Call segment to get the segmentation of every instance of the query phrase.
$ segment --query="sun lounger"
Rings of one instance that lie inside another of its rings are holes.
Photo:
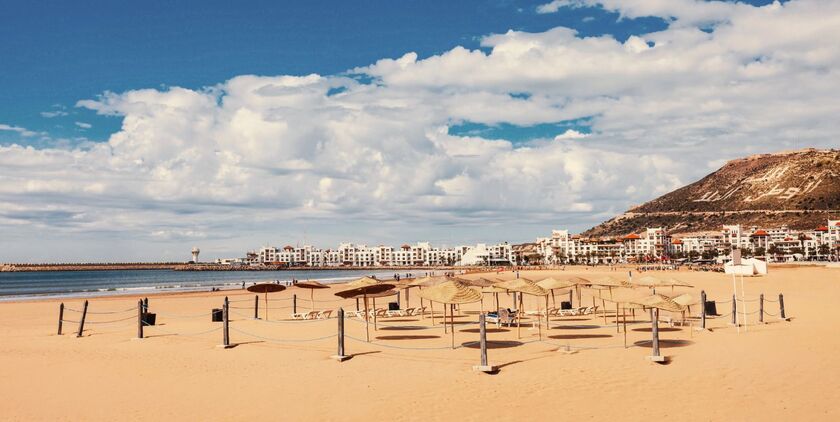
[[[330,310],[323,310],[318,313],[316,317],[318,319],[329,319],[333,311],[334,310],[328,309]]]
[[[385,316],[389,317],[400,316],[405,316],[406,314],[406,310],[387,310],[385,314]]]
[[[317,317],[320,311],[308,311],[304,312],[292,313],[292,319],[296,319],[303,320],[313,319]]]
[[[496,313],[490,313],[486,314],[486,320],[490,322],[495,322],[498,328],[502,324],[506,324],[509,326],[516,322],[516,314],[506,309],[501,309]]]

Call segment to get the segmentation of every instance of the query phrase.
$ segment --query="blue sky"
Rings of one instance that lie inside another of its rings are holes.
[[[666,25],[661,18],[618,19],[620,15],[593,8],[573,9],[561,14],[538,14],[534,11],[541,1],[317,1],[295,2],[257,1],[162,1],[140,2],[116,1],[52,1],[34,2],[4,1],[1,6],[0,57],[5,57],[0,80],[0,114],[4,122],[48,133],[54,137],[84,137],[102,141],[119,129],[119,119],[101,117],[92,112],[73,107],[78,100],[92,98],[106,91],[120,92],[140,88],[168,86],[195,88],[212,85],[241,74],[276,75],[336,74],[387,57],[396,57],[413,50],[422,58],[443,52],[457,45],[477,49],[480,36],[512,29],[538,33],[559,25],[573,27],[583,35],[612,34],[621,40],[632,34],[664,29]],[[69,115],[45,118],[41,113],[65,112]],[[78,127],[77,121],[93,125],[88,129]]]
[[[837,5],[814,0],[729,2],[686,0],[545,0],[537,1],[199,2],[3,1],[0,8],[0,174],[0,261],[178,259],[195,244],[211,257],[232,256],[259,245],[311,242],[324,247],[343,241],[395,244],[426,240],[443,244],[530,240],[557,227],[579,231],[709,173],[728,159],[753,153],[836,145],[836,71]]]

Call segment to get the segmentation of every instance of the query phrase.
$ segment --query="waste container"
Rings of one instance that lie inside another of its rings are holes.
[[[212,322],[223,322],[223,309],[219,308],[216,308],[212,309]]]
[[[154,326],[156,322],[156,313],[152,313],[146,312],[141,314],[142,315],[141,319],[144,325],[150,326]]]
[[[389,302],[388,305],[388,310],[395,311],[400,309],[400,306],[398,302]]]
[[[714,301],[706,301],[705,304],[705,314],[708,315],[714,316],[718,315],[716,309],[716,302]]]

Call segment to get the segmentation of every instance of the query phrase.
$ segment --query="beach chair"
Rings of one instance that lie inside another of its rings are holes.
[[[386,309],[382,308],[376,308],[378,309],[370,310],[370,317],[372,318],[374,317],[378,318],[385,317],[387,312]]]
[[[385,312],[385,316],[389,317],[400,316],[405,316],[406,314],[406,310],[388,310]]]
[[[292,319],[300,320],[304,320],[313,319],[317,317],[320,311],[308,311],[304,312],[292,313]]]
[[[506,309],[501,309],[496,313],[490,313],[486,314],[486,320],[490,322],[495,322],[498,328],[503,324],[507,324],[508,328],[516,321],[516,317],[515,313],[510,311]]]
[[[328,309],[330,310],[324,310],[320,311],[316,317],[318,319],[329,319],[333,311],[334,310]]]

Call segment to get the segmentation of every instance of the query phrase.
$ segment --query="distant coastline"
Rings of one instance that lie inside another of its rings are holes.
[[[440,270],[456,269],[461,270],[472,270],[485,267],[422,266],[386,266],[364,267],[347,266],[331,267],[294,267],[278,265],[239,266],[208,264],[160,263],[86,263],[82,264],[1,264],[0,272],[39,272],[62,271],[104,271],[127,270],[161,270],[184,271],[306,271],[326,270],[347,271],[369,270],[373,271],[392,270],[402,271],[407,270],[427,270],[431,269]]]

